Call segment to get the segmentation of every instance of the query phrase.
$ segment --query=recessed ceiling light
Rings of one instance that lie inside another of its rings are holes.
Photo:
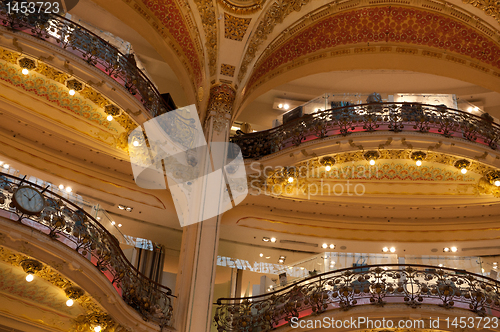
[[[278,240],[274,237],[273,237],[269,240],[273,243],[274,243]]]
[[[112,121],[113,120],[113,116],[112,115],[108,115],[106,119],[109,121]]]
[[[322,246],[323,249],[326,249],[328,246],[325,242]]]
[[[443,264],[438,264],[438,267],[443,267]]]
[[[263,237],[262,240],[262,241],[267,242],[271,241],[269,240],[271,239],[267,237]]]
[[[289,109],[290,105],[289,107],[289,104],[284,104],[283,106],[285,110]]]
[[[29,74],[29,70],[25,68],[22,69],[22,74],[24,75],[28,75]]]
[[[5,169],[9,169],[10,165],[9,167],[9,164],[4,164],[3,167]]]
[[[443,252],[448,252],[451,250],[447,247],[445,247],[444,249],[443,247]]]
[[[496,180],[494,183],[495,186],[499,187],[500,185],[500,180]]]
[[[391,247],[390,250],[391,253],[393,253],[397,250],[396,249],[395,247]]]
[[[270,256],[266,256],[266,259],[270,259],[272,257]]]
[[[74,303],[75,302],[71,299],[69,299],[66,301],[66,305],[69,307],[71,307]]]
[[[64,185],[60,184],[62,185],[58,185],[60,186],[58,187],[60,190],[64,190],[65,186],[64,188]]]
[[[66,187],[66,189],[65,189],[68,193],[72,192],[72,188],[70,187]]]
[[[122,224],[118,224],[118,227],[122,227]]]
[[[371,159],[369,162],[370,165],[375,165],[375,160]]]
[[[381,250],[384,252],[388,252],[389,251],[388,247],[385,247]]]
[[[330,249],[335,249],[335,245],[334,244],[330,244],[329,248],[330,246]]]
[[[115,225],[115,222],[113,221],[110,223],[113,225]]]
[[[279,109],[283,108],[283,104],[281,102],[279,105],[278,103],[278,108],[281,108]]]
[[[261,254],[258,256],[263,257],[263,253],[259,253]]]
[[[73,89],[70,89],[69,91],[69,95],[74,96],[76,93],[77,92]]]
[[[139,146],[139,142],[135,140],[134,142],[133,140],[133,146],[137,146],[135,147]]]
[[[122,210],[126,209],[125,208],[124,206],[120,204],[119,206],[118,204],[118,208]]]
[[[457,247],[452,247],[450,248],[452,252],[457,252],[458,248],[457,250]]]

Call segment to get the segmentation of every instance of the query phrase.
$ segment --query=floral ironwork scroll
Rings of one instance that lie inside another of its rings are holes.
[[[131,94],[140,101],[151,117],[155,117],[171,110],[154,85],[136,65],[132,55],[125,55],[112,45],[103,39],[81,26],[61,16],[51,13],[36,12],[28,15],[20,13],[9,13],[5,1],[1,1],[0,6],[0,25],[17,32],[27,34],[61,48],[83,60],[103,72],[121,85]]]
[[[0,210],[0,214],[46,234],[51,238],[60,242],[73,249],[83,257],[87,259],[108,278],[125,302],[139,312],[145,320],[155,322],[161,326],[169,326],[172,314],[172,293],[170,289],[153,281],[138,271],[126,258],[120,248],[118,240],[112,235],[96,220],[86,212],[73,203],[45,188],[8,174],[0,173]],[[25,216],[12,203],[12,197],[16,190],[21,184],[31,186],[41,191],[45,199],[45,207],[39,215]]]
[[[230,140],[239,145],[245,158],[258,158],[275,153],[286,148],[299,145],[306,141],[338,135],[345,136],[355,132],[391,131],[395,132],[408,131],[440,134],[448,138],[455,137],[486,145],[493,149],[497,149],[500,138],[500,126],[484,117],[480,117],[466,112],[445,107],[414,103],[373,103],[369,104],[351,105],[307,115],[278,127],[266,131],[234,136]]]
[[[214,321],[218,332],[264,332],[289,323],[295,318],[318,314],[332,309],[347,310],[360,305],[373,305],[382,306],[388,303],[402,303],[414,308],[424,304],[437,305],[446,308],[460,308],[469,310],[481,316],[485,316],[488,310],[500,312],[500,282],[483,276],[461,270],[422,265],[375,265],[343,269],[314,276],[273,292],[258,296],[243,298],[218,298]]]

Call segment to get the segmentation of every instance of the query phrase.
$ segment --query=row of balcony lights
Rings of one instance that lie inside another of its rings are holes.
[[[22,69],[21,73],[25,76],[29,74],[29,69],[33,69],[36,68],[35,62],[33,60],[26,58],[24,58],[19,61],[19,63]],[[67,83],[66,85],[68,86],[69,90],[68,92],[70,96],[74,96],[76,94],[76,90],[73,88]],[[106,118],[108,121],[112,121],[114,119],[113,115],[109,114],[108,114]]]

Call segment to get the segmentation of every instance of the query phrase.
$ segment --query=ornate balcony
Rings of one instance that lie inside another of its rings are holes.
[[[415,132],[440,134],[448,138],[461,138],[497,149],[500,138],[500,125],[494,123],[490,117],[481,117],[462,111],[445,107],[414,103],[368,103],[370,104],[351,105],[306,115],[289,123],[269,130],[232,137],[231,141],[239,145],[245,158],[258,158],[275,153],[292,146],[298,146],[304,142],[336,135],[345,136],[357,132],[391,131],[395,132],[410,131]]]
[[[328,310],[336,309],[347,310],[361,305],[383,306],[388,303],[402,303],[414,309],[425,304],[443,307],[447,309],[454,308],[469,310],[481,316],[485,315],[490,309],[497,317],[500,312],[500,282],[483,276],[460,270],[423,265],[395,265],[375,265],[343,269],[314,276],[276,291],[259,296],[244,298],[218,299],[214,320],[218,331],[236,331],[240,332],[269,331],[291,322],[292,318],[320,314]]]
[[[78,206],[45,188],[8,174],[0,173],[0,216],[9,219],[38,231],[74,250],[84,258],[88,260],[106,277],[126,303],[134,309],[147,321],[152,321],[162,326],[169,326],[172,314],[172,308],[171,303],[172,293],[170,289],[157,283],[140,273],[125,257],[119,246],[118,240],[111,235],[101,224]],[[13,196],[18,188],[28,185],[36,189],[44,196],[45,206],[39,214],[30,216],[23,213],[13,202]]]
[[[155,117],[172,109],[165,102],[152,82],[137,67],[134,61],[128,56],[123,54],[110,44],[85,28],[61,16],[50,13],[34,13],[26,15],[19,13],[8,14],[6,1],[1,1],[0,6],[0,25],[17,32],[24,33],[56,46],[78,57],[103,72],[121,85],[142,104],[149,113],[150,117]]]

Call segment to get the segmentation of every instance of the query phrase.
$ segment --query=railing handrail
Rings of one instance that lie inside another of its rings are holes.
[[[81,25],[55,13],[43,13],[43,15],[37,14],[41,17],[50,17],[50,19],[55,20],[66,23],[66,26],[70,24],[76,26],[80,30],[104,43],[121,57],[125,59],[127,64],[133,67],[134,73],[139,75],[147,84],[148,88],[152,90],[160,104],[164,107],[167,112],[171,110],[162,97],[156,86],[131,60],[128,56],[124,54],[116,47],[93,32],[87,29]],[[17,30],[11,23],[9,26],[9,21],[4,21],[0,20],[0,24],[14,31],[23,32],[18,28]],[[7,12],[7,17],[13,18],[17,20],[17,14],[8,14]],[[152,116],[156,116],[162,114],[160,110],[156,110],[156,114],[151,114]],[[144,105],[145,97],[142,103],[145,109],[149,111],[148,107]],[[45,42],[49,42],[46,40],[41,38],[37,38]],[[121,84],[125,89],[131,93],[125,86]],[[105,73],[112,78],[109,74],[102,70],[101,71]],[[50,44],[55,45],[54,42]],[[22,22],[26,23],[26,21],[22,21]],[[5,10],[5,7],[2,8]],[[2,13],[0,10],[0,14]]]
[[[430,107],[449,110],[469,116],[481,120],[486,121],[482,118],[474,114],[470,113],[457,109],[450,108],[446,106],[427,104],[420,103],[416,102],[383,102],[379,103],[368,103],[347,105],[307,114],[301,117],[276,127],[260,131],[238,135],[231,136],[231,138],[254,137],[258,136],[261,134],[272,132],[288,126],[292,126],[297,123],[311,117],[316,116],[320,114],[326,114],[336,110],[349,109],[357,107],[371,106],[392,105],[405,105],[412,106],[417,105],[426,107]],[[490,124],[497,127],[500,129],[500,124],[493,122]]]
[[[347,105],[305,115],[277,127],[262,131],[240,135],[231,136],[230,141],[240,146],[244,159],[259,158],[276,153],[286,148],[299,146],[302,142],[336,136],[346,136],[352,133],[383,131],[400,132],[404,131],[439,134],[443,135],[448,138],[462,138],[466,140],[488,146],[494,150],[498,149],[500,138],[500,124],[494,122],[492,117],[480,116],[448,107],[444,105],[434,105],[411,102],[384,102]]]
[[[130,263],[119,246],[115,243],[115,237],[103,226],[95,219],[88,213],[77,205],[56,193],[53,192],[37,184],[9,174],[8,173],[0,172],[0,176],[4,176],[21,181],[39,189],[49,193],[54,196],[60,199],[66,203],[72,206],[76,209],[83,212],[96,226],[100,228],[111,241],[109,241],[113,247],[117,250],[123,259],[134,272],[138,275],[147,280],[152,284],[158,287],[166,290],[167,295],[173,297],[171,289],[166,286],[160,284],[146,276]]]
[[[452,272],[460,272],[477,278],[481,278],[494,283],[498,284],[500,287],[500,281],[461,269],[457,269],[430,265],[416,264],[375,264],[373,265],[366,265],[354,267],[349,267],[337,270],[327,272],[313,276],[303,279],[295,283],[292,283],[278,290],[255,296],[248,297],[232,298],[219,298],[214,305],[221,305],[223,301],[238,301],[253,300],[259,298],[267,298],[278,293],[284,293],[285,290],[292,288],[302,283],[309,282],[314,279],[319,279],[317,280],[325,279],[326,276],[343,273],[347,271],[354,271],[362,269],[380,268],[387,267],[408,267],[425,268],[439,270],[444,270]]]

